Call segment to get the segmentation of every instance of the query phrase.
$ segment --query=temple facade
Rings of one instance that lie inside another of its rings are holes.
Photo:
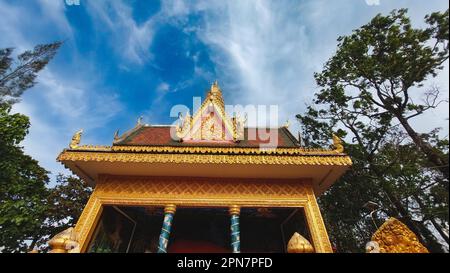
[[[344,152],[339,138],[333,138],[334,149],[311,149],[303,146],[290,132],[286,126],[278,128],[247,128],[244,119],[235,116],[229,117],[226,112],[221,90],[216,81],[211,87],[198,111],[181,117],[178,125],[159,126],[143,124],[140,119],[135,127],[122,135],[116,134],[111,146],[80,145],[82,130],[75,134],[68,148],[61,152],[57,160],[93,187],[93,192],[73,230],[76,252],[216,252],[220,253],[233,252],[333,252],[316,198],[329,188],[352,164],[351,160]],[[271,141],[267,136],[276,137],[275,146],[266,146]],[[62,247],[54,240],[52,248]]]

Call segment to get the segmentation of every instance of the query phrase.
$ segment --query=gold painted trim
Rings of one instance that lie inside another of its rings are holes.
[[[307,191],[308,200],[306,206],[304,207],[306,219],[311,235],[314,248],[317,253],[331,253],[333,252],[332,248],[325,226],[324,222],[322,218],[320,210],[312,187],[306,187]]]
[[[240,215],[240,207],[236,205],[233,205],[229,207],[229,211],[230,215]]]
[[[75,227],[75,233],[79,234],[79,238],[80,252],[86,252],[87,247],[94,232],[103,209],[101,200],[97,196],[95,188],[89,199]]]
[[[164,213],[167,214],[167,213],[172,214],[174,214],[176,211],[176,205],[172,204],[168,204],[170,205],[166,205],[164,209]]]
[[[265,149],[257,147],[212,147],[190,146],[136,146],[124,145],[104,146],[82,145],[68,151],[100,151],[123,152],[139,152],[162,153],[184,153],[189,154],[196,153],[229,154],[257,154],[280,155],[319,155],[342,156],[347,156],[336,149],[310,148],[299,147],[291,148],[287,148]]]
[[[263,155],[239,155],[185,154],[151,154],[129,153],[88,152],[78,152],[67,150],[58,155],[57,160],[63,162],[74,161],[114,162],[154,163],[180,163],[203,164],[246,164],[269,165],[331,165],[348,166],[352,165],[351,159],[347,156],[291,156],[281,155],[277,156]]]

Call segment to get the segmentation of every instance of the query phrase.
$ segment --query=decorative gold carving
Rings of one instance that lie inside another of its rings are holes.
[[[166,204],[177,204],[177,201],[185,199],[233,199],[237,200],[244,199],[302,199],[306,197],[306,192],[304,184],[297,180],[231,179],[201,178],[169,177],[132,177],[106,176],[99,180],[95,190],[98,197],[110,199],[116,197],[131,199],[140,199],[144,197],[150,197],[165,200],[173,200],[173,202],[168,201]]]
[[[333,165],[348,166],[352,164],[351,159],[347,156],[325,155],[309,156],[296,156],[280,155],[276,156],[268,155],[228,155],[224,154],[220,155],[202,154],[172,154],[128,153],[116,153],[97,151],[99,152],[87,152],[69,151],[65,150],[58,156],[57,160],[62,162],[69,161],[84,161],[107,162],[134,162],[157,163],[179,163],[202,164],[210,163],[215,164],[247,164],[270,165]]]
[[[220,125],[219,127],[214,117],[214,113],[212,111],[209,116],[205,118],[201,125],[200,130],[196,130],[198,131],[193,135],[193,139],[200,140],[225,140],[225,133],[222,129]]]
[[[233,205],[229,207],[229,211],[230,215],[239,215],[240,213],[240,207],[237,205]]]
[[[186,133],[190,131],[193,126],[193,117],[191,116],[189,111],[185,114],[187,115],[183,118],[182,114],[179,115],[180,123],[181,124],[177,124],[176,127],[177,137],[179,137],[181,141],[182,140],[182,136],[185,136]]]
[[[71,150],[77,150],[77,151],[81,150],[96,151],[103,151],[108,152],[106,151],[111,151],[111,146],[95,145],[81,145]]]
[[[285,124],[282,126],[285,128],[289,128],[290,124],[289,118],[288,120],[286,120]]]
[[[165,206],[170,203],[177,206],[224,207],[302,207],[307,205],[309,199],[308,194],[314,194],[309,180],[286,179],[277,180],[269,179],[225,179],[170,177],[127,177],[103,175],[98,178],[96,187],[82,213],[76,225],[76,231],[79,235],[79,241],[81,248],[81,252],[85,252],[102,210],[102,205],[155,206]],[[315,226],[310,228],[314,230]]]
[[[101,202],[97,196],[97,189],[94,190],[89,199],[76,225],[75,230],[79,236],[80,252],[85,252],[90,238],[93,232],[102,211],[102,206]]]
[[[78,146],[81,140],[82,132],[83,134],[83,129],[80,129],[80,130],[76,132],[73,136],[69,145],[69,146],[71,149],[75,149],[79,147],[80,146]]]
[[[77,224],[76,228],[80,235],[80,244],[84,252],[88,242],[101,212],[101,205],[164,206],[169,203],[178,206],[226,207],[236,206],[241,207],[304,207],[306,216],[314,247],[317,252],[332,252],[331,247],[311,185],[308,181],[294,180],[252,179],[222,179],[200,178],[162,177],[130,177],[108,176],[100,176],[96,187]]]
[[[289,241],[287,247],[288,253],[312,253],[314,252],[314,248],[308,240],[299,234],[300,233],[295,232]]]
[[[306,187],[308,201],[305,207],[304,207],[306,219],[309,227],[315,251],[318,253],[331,253],[333,252],[325,226],[314,192],[312,187]]]
[[[342,140],[336,135],[334,133],[332,137],[333,139],[333,145],[335,148],[334,152],[335,150],[338,153],[342,153],[344,152],[344,148]]]
[[[164,209],[164,213],[169,213],[174,214],[176,211],[176,205],[172,204],[168,204],[170,205],[166,205]]]
[[[78,242],[78,238],[77,234],[74,229],[74,228],[71,227],[57,234],[51,239],[47,242],[51,249],[49,252],[52,253],[79,253],[80,251],[80,246]]]
[[[199,153],[206,154],[204,153],[223,154],[253,154],[294,155],[327,155],[336,156],[336,150],[300,147],[290,148],[265,149],[246,147],[204,147],[196,146],[198,147],[187,146],[183,147],[171,146],[127,146],[115,145],[111,147],[109,146],[101,146],[83,145],[78,147],[74,150],[81,151],[90,151],[100,147],[107,151],[144,152],[167,153]]]
[[[222,131],[222,126],[204,124],[210,122],[207,116],[205,119],[204,112],[212,113],[216,113],[224,128],[233,138],[234,141],[238,141],[239,136],[237,132],[235,132],[231,119],[226,115],[225,108],[221,90],[216,80],[212,85],[211,88],[202,104],[193,117],[186,115],[184,121],[181,117],[181,124],[177,125],[176,130],[177,137],[181,140],[185,138],[197,140],[205,139],[208,140],[222,140],[222,138],[217,135],[226,133]],[[206,108],[212,107],[213,111]],[[199,122],[200,126],[194,126]],[[199,130],[201,131],[200,135],[197,134]],[[220,128],[220,132],[215,132],[219,130]]]
[[[239,116],[233,116],[231,119],[232,124],[233,128],[233,133],[235,137],[235,141],[239,141],[244,139],[244,134],[245,130],[244,128],[247,121],[247,116],[246,116],[243,118],[238,115]]]
[[[428,251],[419,241],[416,235],[404,224],[400,221],[395,218],[391,217],[373,234],[371,240],[378,243],[379,248],[379,252],[384,253],[428,253]]]

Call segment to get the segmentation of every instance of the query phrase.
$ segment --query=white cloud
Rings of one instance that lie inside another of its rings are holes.
[[[139,24],[133,19],[132,8],[122,1],[116,0],[118,1],[87,1],[83,4],[86,4],[90,13],[91,17],[96,25],[98,32],[108,31],[112,36],[110,43],[115,49],[119,56],[123,56],[126,61],[138,64],[142,64],[149,60],[151,56],[149,48],[153,39],[155,18],[153,17],[148,18],[145,22]]]
[[[160,92],[167,92],[169,90],[170,86],[168,83],[164,82],[163,82],[159,84],[157,88],[157,91]]]
[[[95,143],[99,141],[92,132],[95,128],[103,128],[117,114],[121,112],[122,106],[115,91],[104,88],[101,81],[101,75],[89,60],[74,58],[73,63],[65,63],[61,66],[52,61],[46,69],[40,72],[37,79],[38,84],[30,90],[26,91],[22,97],[22,102],[14,105],[13,111],[22,113],[30,117],[31,124],[30,131],[23,143],[26,153],[38,160],[43,167],[55,174],[59,172],[67,173],[60,163],[56,163],[56,157],[68,144],[73,133],[80,128],[86,129],[85,143]],[[34,9],[27,5],[11,4],[4,2],[0,2],[0,31],[2,35],[0,42],[0,47],[16,47],[16,53],[31,49],[36,44],[45,42],[49,30],[61,37],[67,38],[68,43],[73,42],[73,31],[65,15],[65,7],[63,1],[39,0],[35,5]],[[69,46],[65,43],[61,49],[69,51],[71,56],[79,55],[76,48]],[[83,70],[78,69],[83,66]]]
[[[275,104],[279,106],[279,122],[283,124],[286,119],[295,120],[295,114],[302,112],[306,103],[311,103],[312,95],[317,89],[312,73],[320,71],[327,59],[332,56],[337,44],[338,36],[350,34],[351,30],[363,25],[378,13],[389,13],[393,8],[409,7],[412,20],[416,25],[422,25],[424,15],[432,11],[443,10],[446,6],[439,2],[426,4],[422,1],[383,2],[382,4],[368,7],[363,1],[337,1],[315,0],[313,1],[198,1],[189,5],[175,1],[165,2],[162,11],[169,21],[184,27],[188,31],[195,31],[196,35],[210,48],[210,55],[216,66],[218,76],[225,93],[226,102],[236,104]],[[416,125],[419,130],[425,131],[434,126],[443,126],[448,133],[448,111],[445,106],[427,114],[442,117],[431,122],[416,121]],[[185,24],[184,16],[202,13],[202,24],[194,26]],[[448,87],[448,73],[442,72],[440,76],[432,81],[443,87]],[[297,130],[297,123],[292,121],[293,131]],[[445,68],[448,70],[448,61]],[[448,91],[444,96],[448,96]]]
[[[102,140],[96,138],[95,129],[104,129],[110,120],[122,111],[122,106],[118,100],[118,96],[113,92],[108,92],[109,90],[99,90],[95,82],[91,82],[82,75],[76,78],[63,76],[46,68],[39,76],[37,85],[25,93],[20,103],[14,105],[13,111],[29,116],[31,125],[29,133],[23,143],[26,152],[39,161],[43,167],[55,174],[60,172],[68,173],[61,164],[56,162],[56,157],[68,144],[74,132],[81,128],[86,131],[82,142],[88,144],[98,143]]]

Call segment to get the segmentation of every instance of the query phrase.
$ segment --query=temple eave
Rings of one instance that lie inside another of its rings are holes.
[[[206,154],[146,153],[104,151],[89,151],[65,150],[58,156],[57,160],[63,163],[66,167],[85,179],[93,185],[100,174],[107,174],[123,176],[133,174],[143,176],[171,176],[175,174],[179,176],[202,177],[225,177],[248,178],[270,178],[293,179],[310,178],[313,182],[316,194],[320,194],[324,191],[341,175],[352,165],[351,159],[345,155],[294,155],[260,154],[256,155],[250,154]]]

